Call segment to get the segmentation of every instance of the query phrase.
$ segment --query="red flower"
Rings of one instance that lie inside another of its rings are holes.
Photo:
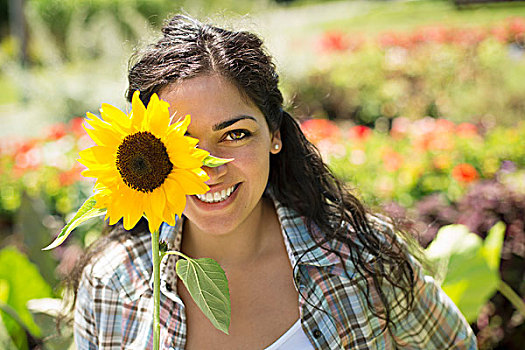
[[[478,133],[477,127],[473,124],[469,123],[462,123],[456,126],[456,132],[459,136],[464,137],[472,137],[477,135]]]
[[[479,177],[478,173],[475,168],[471,165],[467,163],[462,163],[455,166],[452,171],[452,177],[457,181],[463,183],[469,183],[478,179]]]
[[[446,119],[436,119],[435,122],[435,131],[437,132],[444,133],[453,132],[455,127],[455,124],[452,122]]]
[[[86,133],[83,128],[82,125],[84,120],[85,119],[81,117],[77,117],[72,119],[71,119],[69,123],[69,129],[73,132],[76,137],[80,137],[81,136],[86,135]]]
[[[525,33],[525,19],[517,17],[509,20],[509,30],[512,34],[517,35]]]
[[[447,41],[449,33],[447,28],[443,26],[435,26],[433,27],[427,27],[423,29],[422,30],[422,34],[425,40],[425,42],[440,43],[444,43]]]
[[[82,178],[81,173],[82,171],[86,169],[86,168],[76,161],[72,168],[59,174],[59,181],[62,187],[63,186],[69,186],[80,180]]]
[[[51,140],[57,140],[65,136],[66,134],[66,129],[65,124],[61,123],[57,123],[48,127],[47,130],[46,134],[48,139]]]
[[[301,124],[301,128],[308,140],[316,145],[320,141],[326,139],[332,139],[340,137],[340,131],[338,126],[334,122],[324,119],[311,119],[306,121]]]
[[[21,145],[14,155],[14,162],[13,173],[16,177],[20,177],[28,171],[37,169],[41,165],[42,161],[42,157],[41,150],[36,146],[36,142],[32,140]]]
[[[331,32],[327,32],[322,36],[320,44],[323,51],[329,51],[327,52],[336,51],[344,51],[348,50],[350,46],[349,41],[345,34],[341,32],[337,31],[333,31]]]
[[[360,141],[365,141],[371,134],[371,129],[365,126],[361,125],[357,125],[349,129],[348,134],[349,139],[354,139]]]
[[[15,152],[15,155],[22,154],[24,154],[35,148],[38,142],[38,140],[34,139],[29,139],[31,140],[26,140],[21,142],[16,148]]]
[[[388,32],[382,34],[379,39],[379,43],[383,48],[390,47],[397,47],[408,48],[412,45],[406,35],[399,34],[399,33],[392,32]]]
[[[474,46],[478,44],[485,39],[486,33],[483,29],[469,28],[464,28],[462,29],[457,29],[455,32],[453,37],[451,38],[453,43],[466,47]]]
[[[525,19],[521,18],[514,18],[509,21],[509,40],[513,42],[521,43],[525,43]]]
[[[497,40],[502,43],[506,43],[509,39],[509,34],[506,26],[501,24],[495,26],[491,29],[491,33],[493,37]]]
[[[392,123],[392,127],[390,131],[390,136],[395,139],[401,139],[405,137],[407,135],[412,124],[411,124],[410,120],[404,117],[399,117],[394,119]]]

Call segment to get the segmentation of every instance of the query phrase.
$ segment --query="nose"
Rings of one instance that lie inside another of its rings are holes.
[[[208,185],[213,185],[221,183],[223,179],[227,172],[227,164],[224,164],[217,167],[209,167],[203,166],[202,169],[208,174],[209,178],[209,180],[205,182]]]

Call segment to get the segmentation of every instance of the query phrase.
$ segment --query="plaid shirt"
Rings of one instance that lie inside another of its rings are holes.
[[[299,265],[294,270],[295,283],[299,293],[300,315],[303,329],[315,349],[477,349],[476,340],[471,329],[457,308],[435,283],[432,278],[422,274],[420,266],[413,261],[417,278],[414,307],[408,316],[396,317],[395,306],[392,315],[396,326],[383,331],[384,321],[372,314],[366,301],[367,280],[358,274],[350,259],[344,259],[348,275],[337,255],[317,247],[306,227],[305,219],[289,209],[275,202],[288,255],[293,267],[300,260]],[[152,349],[153,300],[151,247],[150,234],[145,233],[123,243],[116,243],[106,249],[104,254],[91,266],[85,269],[79,288],[75,312],[75,339],[78,349]],[[183,303],[177,294],[175,268],[177,256],[168,254],[161,262],[160,340],[161,349],[184,349],[186,340],[186,320]],[[163,224],[160,232],[161,240],[167,241],[171,249],[179,249],[181,241],[182,219],[173,227]],[[335,243],[331,248],[339,251],[344,258],[349,256],[348,247]],[[375,306],[382,305],[379,296],[372,287],[369,294]],[[392,234],[391,229],[382,221],[374,219],[374,226]],[[395,296],[387,292],[393,305],[397,305]],[[312,234],[320,234],[314,225]],[[370,263],[373,257],[365,257]]]

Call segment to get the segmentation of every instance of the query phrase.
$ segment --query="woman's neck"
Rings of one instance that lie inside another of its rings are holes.
[[[273,244],[273,238],[272,232],[280,232],[280,227],[275,210],[270,200],[263,197],[248,218],[237,227],[234,231],[227,233],[218,235],[200,230],[197,226],[188,220],[184,223],[182,246],[181,248],[182,252],[193,258],[209,257],[215,260],[224,268],[231,267],[229,268],[241,267],[254,262],[265,253],[267,248]]]

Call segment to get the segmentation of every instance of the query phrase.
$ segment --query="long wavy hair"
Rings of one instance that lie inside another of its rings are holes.
[[[386,321],[384,329],[392,322],[391,312],[393,308],[380,288],[386,282],[400,290],[406,302],[401,304],[407,312],[412,307],[414,296],[415,272],[409,260],[405,245],[398,240],[373,227],[369,221],[367,211],[361,203],[328,169],[315,146],[306,139],[298,124],[291,115],[283,110],[283,96],[278,87],[279,78],[271,58],[264,48],[262,40],[254,34],[246,31],[232,31],[205,24],[185,15],[176,15],[164,24],[161,38],[155,43],[135,55],[130,62],[127,98],[130,102],[134,92],[139,90],[142,101],[147,104],[153,93],[157,93],[165,86],[201,75],[218,74],[236,86],[242,94],[257,106],[265,117],[271,132],[281,131],[282,151],[270,157],[269,183],[277,200],[307,219],[308,226],[317,225],[320,230],[309,230],[323,233],[318,237],[313,237],[317,245],[326,249],[326,242],[337,242],[347,245],[351,260],[357,271],[367,282],[368,305],[372,313]],[[110,240],[123,240],[131,234],[118,225],[112,231],[93,246],[79,262],[72,276],[71,287],[76,291],[82,270]],[[373,288],[384,304],[380,309],[374,307],[370,295]],[[366,255],[375,257],[375,264],[367,264],[364,259]],[[145,224],[139,223],[134,231],[145,229]]]

